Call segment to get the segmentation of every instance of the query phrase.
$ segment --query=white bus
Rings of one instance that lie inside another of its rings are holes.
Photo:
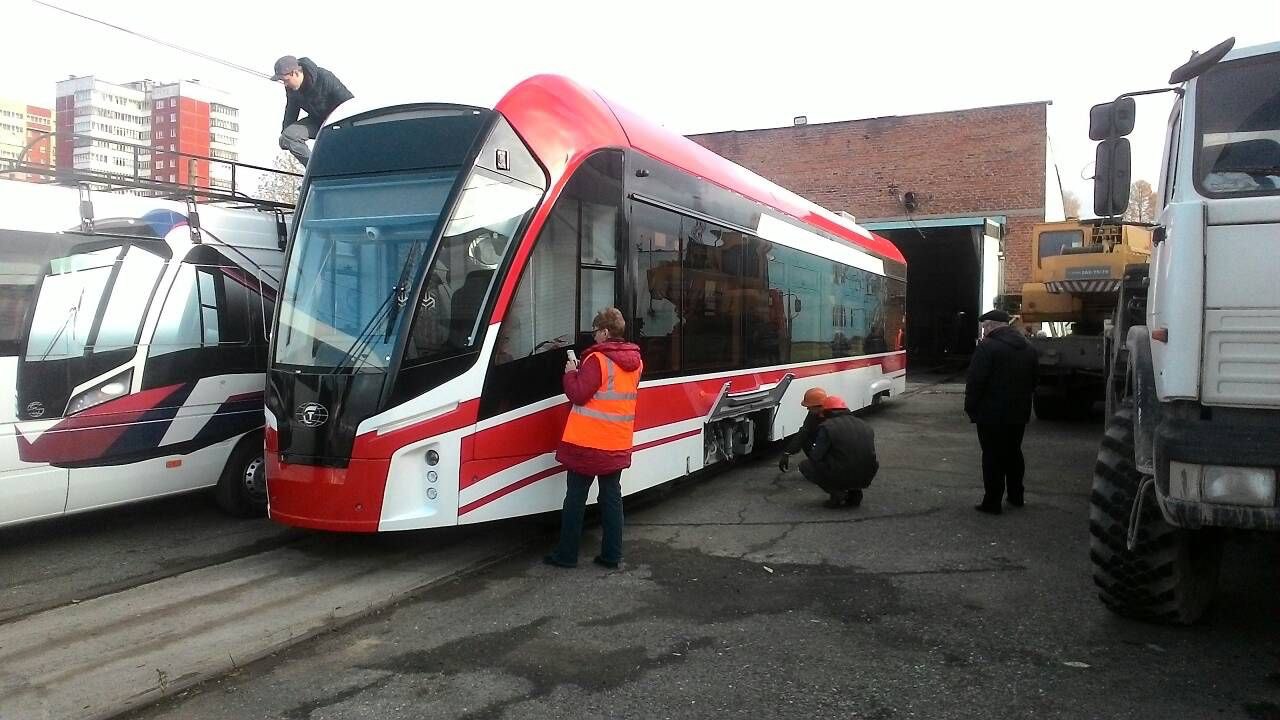
[[[264,512],[266,499],[262,457],[263,391],[267,338],[281,263],[285,215],[252,208],[234,209],[40,184],[0,181],[0,526],[85,511],[212,486],[221,507],[242,517]]]

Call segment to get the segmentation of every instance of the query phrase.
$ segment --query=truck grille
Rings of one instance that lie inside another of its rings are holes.
[[[1208,310],[1205,319],[1205,356],[1202,392],[1204,403],[1211,404],[1256,407],[1280,406],[1280,310],[1273,309],[1257,310],[1236,310]]]

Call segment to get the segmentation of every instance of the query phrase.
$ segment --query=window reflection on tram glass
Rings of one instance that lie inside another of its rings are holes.
[[[275,360],[280,364],[331,369],[341,363],[350,367],[383,369],[396,339],[395,331],[405,314],[399,304],[400,287],[420,271],[443,204],[456,177],[453,171],[317,181],[310,186],[284,281]]]

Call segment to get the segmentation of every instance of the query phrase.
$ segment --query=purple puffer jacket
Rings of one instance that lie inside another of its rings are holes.
[[[570,401],[575,405],[585,405],[600,387],[603,381],[601,363],[597,360],[591,360],[590,356],[594,353],[605,355],[623,370],[634,371],[643,368],[639,346],[625,341],[611,339],[589,348],[585,353],[577,371],[566,373],[563,377],[563,388]],[[618,471],[631,466],[631,450],[611,451],[580,446],[562,441],[557,448],[556,459],[569,470],[588,476],[598,476]]]

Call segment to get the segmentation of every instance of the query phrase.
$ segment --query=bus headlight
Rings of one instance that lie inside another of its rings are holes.
[[[131,368],[105,381],[92,389],[83,392],[71,399],[67,407],[66,415],[70,416],[118,397],[128,394],[131,386],[133,370]]]
[[[426,494],[427,498],[430,500],[435,500],[438,495],[438,491],[434,488],[428,488]]]
[[[439,453],[435,450],[428,450],[426,454],[426,461],[429,466],[433,466],[437,465],[440,459]]]
[[[427,472],[427,478],[428,482],[433,483],[437,482],[438,478],[438,475],[436,471],[432,470]]]

